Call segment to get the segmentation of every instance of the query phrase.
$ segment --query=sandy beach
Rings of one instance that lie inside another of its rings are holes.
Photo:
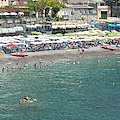
[[[22,63],[27,63],[32,61],[34,62],[38,62],[38,61],[40,57],[44,60],[48,61],[62,59],[67,59],[79,57],[87,57],[102,56],[116,55],[120,55],[120,49],[118,48],[114,51],[107,50],[102,48],[99,46],[95,47],[90,47],[89,49],[85,49],[85,52],[82,54],[79,53],[77,49],[71,49],[71,52],[66,52],[66,50],[51,50],[47,51],[31,52],[26,52],[28,53],[25,53],[29,55],[25,57],[20,57],[12,56],[8,54],[4,54],[0,56],[0,64],[3,65],[4,65],[10,62],[13,63],[19,62]]]

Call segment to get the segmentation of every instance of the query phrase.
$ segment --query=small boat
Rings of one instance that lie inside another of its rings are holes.
[[[65,51],[67,52],[71,52],[71,49],[67,50]]]
[[[105,46],[101,46],[101,48],[112,50],[116,50],[116,48],[110,46],[104,45]]]
[[[15,56],[22,57],[29,56],[27,54],[21,53],[12,53],[9,55]]]

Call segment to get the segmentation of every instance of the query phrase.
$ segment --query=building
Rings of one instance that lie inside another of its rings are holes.
[[[9,0],[0,0],[0,7],[8,6],[9,4]]]
[[[29,0],[9,0],[9,5],[20,5],[27,4]]]
[[[75,19],[75,20],[79,20],[84,18],[87,22],[89,22],[93,19],[97,19],[97,6],[99,2],[96,2],[92,0],[68,0],[66,1],[62,0],[59,2],[65,2],[67,7],[66,8],[62,8],[58,14],[59,16],[63,18],[64,21],[64,19],[68,20]]]

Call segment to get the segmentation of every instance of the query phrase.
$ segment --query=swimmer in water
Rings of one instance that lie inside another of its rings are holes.
[[[100,62],[100,60],[97,60],[97,62]]]
[[[40,65],[42,62],[42,58],[40,56],[39,61]]]
[[[68,66],[70,64],[68,60],[67,62]]]
[[[82,62],[78,61],[77,64],[78,62],[78,64]]]
[[[15,69],[12,68],[12,72],[15,72]]]
[[[35,62],[34,67],[37,67],[37,63],[36,64]]]
[[[49,63],[51,67],[52,65],[53,67],[53,61],[52,61]]]
[[[76,62],[73,62],[74,65]]]
[[[109,61],[108,57],[107,59],[106,57],[106,61]]]
[[[18,62],[15,64],[18,65],[20,63]]]
[[[3,73],[5,69],[5,68],[3,66],[2,71]]]
[[[9,70],[9,69],[10,68],[6,67],[8,73]]]
[[[23,69],[26,70],[26,66],[25,65]]]

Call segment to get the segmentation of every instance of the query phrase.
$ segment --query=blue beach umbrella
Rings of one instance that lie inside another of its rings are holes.
[[[95,22],[91,22],[92,25],[97,25],[99,23]]]
[[[117,27],[120,27],[120,24],[116,24]]]
[[[108,24],[109,27],[115,27],[117,25],[113,24]]]

